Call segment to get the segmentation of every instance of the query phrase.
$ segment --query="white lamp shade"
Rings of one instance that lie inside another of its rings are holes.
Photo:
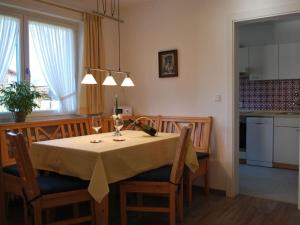
[[[126,87],[131,87],[135,86],[133,82],[130,77],[126,76],[121,85],[121,86]]]
[[[108,75],[105,79],[103,83],[102,84],[102,85],[107,86],[116,86],[117,84],[114,78],[110,75]]]
[[[86,74],[81,82],[81,84],[97,84],[97,83],[92,74]]]

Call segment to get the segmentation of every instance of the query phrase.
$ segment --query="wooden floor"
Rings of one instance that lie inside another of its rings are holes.
[[[212,193],[206,197],[200,190],[194,190],[196,193],[192,208],[186,208],[185,213],[184,222],[180,225],[300,225],[300,211],[298,211],[296,205],[267,200],[241,195],[233,199],[226,198],[221,193]],[[130,214],[129,219],[129,225],[167,225],[168,223],[167,217],[163,214]],[[21,217],[21,209],[20,204],[10,205],[9,225],[22,225],[23,223]],[[111,225],[118,225],[119,221],[118,210],[112,211],[111,209]],[[113,208],[116,209],[115,205]]]

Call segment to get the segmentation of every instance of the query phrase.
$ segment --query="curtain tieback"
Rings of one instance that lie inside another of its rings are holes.
[[[61,102],[62,101],[63,101],[71,97],[77,93],[75,92],[73,92],[69,94],[61,97],[59,98]]]

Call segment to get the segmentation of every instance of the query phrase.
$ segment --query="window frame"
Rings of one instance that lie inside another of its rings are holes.
[[[26,69],[29,68],[29,21],[39,22],[54,25],[60,26],[72,29],[73,33],[74,41],[74,51],[75,69],[74,67],[75,75],[75,80],[76,104],[74,112],[60,112],[53,110],[48,110],[34,111],[26,117],[32,118],[36,117],[51,116],[75,115],[76,114],[79,102],[78,92],[79,60],[79,48],[75,46],[79,46],[79,34],[80,26],[79,22],[74,22],[69,20],[46,15],[25,10],[26,9],[17,9],[9,7],[4,6],[0,6],[0,14],[17,18],[20,20],[20,35],[19,39],[20,51],[19,57],[20,63],[19,67],[20,73],[19,77],[17,77],[17,80],[27,80],[31,78],[26,73]],[[7,119],[11,118],[11,112],[0,112],[0,119]]]

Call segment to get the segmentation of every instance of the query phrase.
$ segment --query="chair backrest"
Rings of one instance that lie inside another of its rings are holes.
[[[209,152],[210,141],[212,126],[212,117],[164,117],[164,116],[160,118],[159,132],[176,133],[180,133],[182,127],[191,124],[192,126],[191,140],[192,140],[195,151],[202,152]]]
[[[170,178],[170,182],[176,184],[180,184],[183,173],[184,167],[184,165],[189,144],[192,130],[192,126],[186,126],[181,129],[181,130],[179,142],[177,146],[172,168]]]
[[[37,182],[35,174],[29,155],[28,151],[23,134],[19,133],[7,132],[7,136],[10,141],[11,146],[13,150],[14,155],[23,185],[26,196],[29,200],[33,199],[38,196],[40,195],[40,190],[38,185]]]
[[[0,164],[3,167],[15,164],[15,160],[13,156],[9,141],[6,135],[6,130],[10,130],[16,132],[21,132],[25,136],[26,143],[29,148],[33,142],[47,140],[78,136],[86,135],[90,134],[91,129],[90,126],[89,119],[85,117],[79,117],[81,118],[76,118],[57,120],[38,121],[34,122],[14,123],[0,124],[0,142],[1,160]]]

